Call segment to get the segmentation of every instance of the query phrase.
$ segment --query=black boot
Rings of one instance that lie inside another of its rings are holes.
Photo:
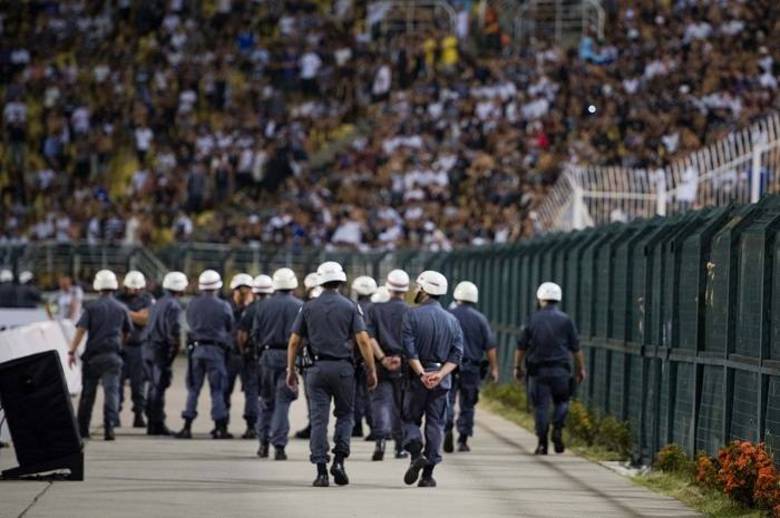
[[[192,439],[191,424],[192,426],[192,419],[185,419],[184,425],[182,429],[174,435],[175,438],[182,439]]]
[[[368,442],[372,442],[377,440],[376,437],[375,433],[373,431],[369,431],[368,435],[364,439]]]
[[[275,447],[275,453],[274,460],[279,461],[283,461],[288,459],[287,455],[285,451],[284,447]]]
[[[215,421],[215,432],[212,436],[213,439],[233,439],[233,435],[228,432],[227,426],[227,419],[223,419]]]
[[[327,472],[327,468],[326,464],[322,463],[317,465],[317,476],[313,483],[313,487],[329,487],[329,480]]]
[[[428,463],[427,459],[422,454],[422,444],[418,442],[413,442],[408,445],[406,449],[411,455],[411,460],[410,465],[404,476],[404,481],[407,485],[411,485],[418,481],[420,472]]]
[[[418,487],[436,487],[437,483],[433,477],[433,472],[434,466],[428,464],[423,470],[422,475],[419,481]]]
[[[310,437],[311,427],[309,423],[305,428],[300,430],[295,433],[295,438],[298,439],[310,439]],[[326,476],[327,478],[327,473]]]
[[[357,421],[359,422],[356,422],[353,428],[352,435],[352,437],[363,437],[363,431],[362,422]]]
[[[246,419],[247,427],[245,433],[240,437],[243,439],[256,439],[257,437],[255,427],[256,421],[252,419]]]
[[[115,436],[114,431],[112,426],[108,425],[105,427],[104,436],[104,440],[107,441],[113,441],[115,440]]]
[[[376,440],[376,445],[372,457],[372,461],[382,461],[384,457],[385,451],[386,442],[384,439]]]
[[[552,433],[552,440],[554,447],[555,452],[559,454],[565,452],[565,447],[562,436],[562,428],[558,427],[554,427]]]
[[[257,456],[260,458],[268,458],[269,456],[269,442],[267,441],[263,441],[262,443],[261,441],[259,448],[257,452]]]
[[[454,451],[454,447],[453,434],[451,430],[446,432],[444,442],[443,448],[444,452],[448,453],[452,453]]]
[[[464,435],[460,435],[458,439],[458,452],[470,452],[470,448],[468,445],[467,440],[468,442],[468,437]]]
[[[548,455],[548,438],[546,433],[544,434],[538,434],[538,445],[534,453],[536,455]]]
[[[82,439],[89,439],[92,437],[91,436],[88,425],[87,425],[83,423],[79,423],[79,434]]]
[[[173,434],[171,430],[168,428],[164,422],[159,422],[149,421],[147,427],[147,435],[156,436],[169,436]]]
[[[337,454],[331,467],[330,472],[333,477],[334,477],[334,481],[337,485],[342,486],[349,484],[349,479],[345,470],[344,463],[344,458]]]
[[[136,412],[135,415],[133,423],[133,428],[144,428],[147,426],[142,413],[140,412]]]

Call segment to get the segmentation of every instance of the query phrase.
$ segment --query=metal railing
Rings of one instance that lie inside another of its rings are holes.
[[[654,170],[573,165],[567,166],[547,196],[537,208],[542,228],[546,230],[569,230],[656,215],[673,215],[697,208],[725,205],[732,202],[746,203],[755,202],[764,194],[780,192],[780,115],[772,114],[749,127],[733,132],[724,138],[688,156],[674,161],[667,167]]]
[[[516,46],[525,46],[533,39],[545,41],[564,46],[577,46],[582,36],[590,33],[596,35],[599,39],[603,39],[606,16],[605,12],[599,0],[527,0],[510,19],[512,23],[513,40]],[[502,10],[507,11],[511,8],[507,0],[500,4]]]
[[[454,34],[457,21],[457,14],[449,2],[442,0],[381,0],[369,3],[368,8],[369,21],[373,18],[378,20],[379,35],[384,39],[394,35],[417,32],[432,29],[441,29],[446,28]]]

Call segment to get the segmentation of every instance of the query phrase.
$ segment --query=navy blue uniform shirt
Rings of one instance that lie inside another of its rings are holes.
[[[295,321],[304,303],[290,292],[278,292],[271,296],[260,301],[254,313],[254,319],[252,327],[252,336],[255,344],[261,348],[267,346],[278,348],[286,347]]]
[[[135,294],[131,294],[128,292],[123,292],[116,299],[125,305],[128,310],[134,312],[149,308],[155,303],[153,296],[147,292],[142,292]],[[139,345],[142,341],[142,334],[145,326],[134,324],[133,330],[127,341],[128,345]]]
[[[96,355],[106,353],[119,353],[121,349],[123,334],[132,332],[133,328],[128,311],[124,305],[119,302],[111,295],[102,295],[98,298],[86,304],[76,326],[87,330],[87,339],[85,351],[83,356],[87,358]]]
[[[191,300],[186,310],[186,317],[190,330],[191,339],[195,341],[213,343],[229,346],[232,342],[231,334],[234,324],[233,311],[227,302],[217,297],[215,293],[204,292]]]
[[[409,307],[403,299],[393,298],[389,301],[384,303],[378,303],[372,304],[368,311],[366,320],[368,333],[377,341],[385,354],[394,355],[401,355],[403,351],[402,339],[403,321],[404,315],[409,311]]]
[[[527,351],[527,363],[542,364],[569,363],[572,353],[580,351],[579,340],[575,324],[569,316],[558,309],[556,305],[548,305],[532,315],[528,323],[523,330],[517,344],[517,349]]]
[[[487,351],[496,347],[495,338],[486,317],[472,305],[467,303],[461,303],[449,311],[456,317],[460,324],[464,337],[464,349],[463,360],[472,363],[480,363]]]
[[[180,320],[182,309],[179,299],[169,294],[167,294],[151,307],[148,321],[142,336],[145,341],[152,344],[164,344],[170,346],[175,344],[180,339],[181,325]]]
[[[358,304],[343,296],[335,290],[326,290],[317,298],[306,302],[301,309],[293,325],[292,331],[302,337],[308,339],[310,349],[314,355],[326,355],[336,358],[351,359],[352,353],[351,339],[357,334],[366,330],[361,308]]]
[[[407,358],[420,360],[423,364],[430,363],[441,363],[450,362],[460,366],[463,353],[463,332],[456,318],[442,307],[438,300],[430,299],[418,307],[411,309],[404,315],[403,324],[403,343],[404,353]]]

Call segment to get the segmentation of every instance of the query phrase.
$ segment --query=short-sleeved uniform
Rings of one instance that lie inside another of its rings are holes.
[[[496,348],[494,335],[486,317],[481,313],[470,303],[462,303],[450,310],[460,324],[464,337],[464,351],[461,364],[453,379],[453,384],[449,397],[446,429],[448,433],[453,429],[455,418],[455,405],[457,399],[460,406],[460,411],[457,422],[458,433],[464,439],[473,435],[475,408],[479,398],[480,378],[480,366],[487,351]]]
[[[572,354],[579,351],[579,341],[575,324],[569,316],[558,309],[556,305],[548,305],[532,315],[528,323],[524,328],[518,341],[517,348],[526,351],[526,362],[529,379],[530,396],[535,409],[536,427],[537,434],[546,436],[549,426],[549,406],[551,399],[554,405],[553,418],[553,426],[558,428],[563,427],[566,418],[571,391],[570,387]]]
[[[379,383],[377,387],[370,395],[372,405],[373,425],[372,431],[378,440],[384,440],[390,438],[391,434],[395,436],[397,449],[400,448],[402,439],[401,435],[400,412],[402,399],[403,369],[391,372],[380,366],[378,370]],[[387,302],[372,304],[367,313],[367,326],[369,335],[375,339],[386,356],[402,356],[403,352],[402,339],[403,319],[409,307],[402,299],[394,298]]]
[[[123,370],[120,382],[120,413],[124,400],[124,382],[129,379],[134,414],[144,414],[146,408],[145,391],[145,373],[142,348],[144,330],[145,326],[134,324],[134,328],[122,349],[123,363]],[[139,311],[150,308],[154,305],[154,298],[147,291],[133,294],[126,292],[118,295],[118,300],[126,306],[129,311]]]
[[[419,360],[426,371],[437,371],[447,362],[460,365],[463,352],[463,334],[457,319],[443,308],[438,301],[431,299],[421,305],[407,312],[404,317],[402,340],[405,358]],[[451,379],[451,375],[444,378],[438,387],[427,389],[416,375],[411,379],[404,397],[402,416],[404,439],[404,447],[414,455],[423,448],[423,434],[420,429],[423,417],[425,417],[425,441],[423,453],[429,465],[437,465],[441,460],[441,448],[444,431]]]
[[[148,382],[147,391],[147,413],[150,427],[163,424],[165,420],[165,392],[172,382],[172,372],[171,365],[174,359],[173,355],[181,336],[181,325],[182,307],[180,301],[170,294],[166,294],[152,306],[142,338],[144,342],[143,349],[144,366]]]
[[[197,417],[197,400],[204,381],[208,376],[211,400],[211,416],[214,421],[227,420],[227,411],[224,394],[227,381],[226,360],[224,355],[232,342],[232,334],[234,323],[233,312],[227,302],[218,298],[214,292],[204,292],[191,300],[186,310],[186,317],[190,332],[189,362],[187,376],[188,397],[185,409],[182,414],[183,418],[191,421]]]
[[[254,341],[261,351],[262,384],[260,392],[260,416],[258,428],[258,436],[261,443],[270,443],[276,448],[283,448],[287,445],[289,433],[289,409],[292,402],[297,398],[297,394],[286,385],[287,347],[293,324],[304,303],[289,291],[281,291],[260,302],[256,309],[251,333]]]
[[[327,428],[331,398],[334,402],[336,422],[334,438],[336,455],[345,458],[349,456],[354,414],[354,375],[352,339],[356,334],[366,331],[362,311],[357,304],[333,290],[325,290],[319,297],[304,304],[293,325],[292,332],[308,340],[315,364],[306,371],[306,385],[310,406],[311,430],[310,446],[312,463],[320,464],[329,462]]]
[[[123,363],[120,355],[124,336],[132,332],[133,326],[126,308],[111,295],[105,294],[86,304],[77,324],[78,328],[86,329],[87,339],[84,352],[81,357],[83,361],[82,380],[83,387],[78,409],[78,423],[83,436],[87,436],[98,385],[102,382],[104,393],[104,426],[109,429],[113,428],[118,418],[120,377]]]
[[[35,308],[43,303],[43,299],[40,290],[34,286],[29,284],[19,285],[17,296],[17,307],[24,308]]]

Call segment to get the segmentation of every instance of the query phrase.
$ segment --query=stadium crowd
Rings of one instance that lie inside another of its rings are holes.
[[[574,50],[541,42],[510,52],[511,41],[499,31],[497,12],[481,4],[459,6],[454,33],[444,28],[383,37],[366,20],[366,14],[347,1],[311,3],[307,1],[263,2],[174,0],[166,3],[121,1],[27,2],[25,8],[3,13],[0,46],[0,73],[3,97],[2,190],[0,242],[53,239],[158,244],[190,240],[259,244],[385,249],[413,246],[437,250],[518,240],[536,232],[534,208],[566,162],[657,168],[778,108],[780,6],[770,0],[736,1],[643,0],[613,8],[604,42],[586,34]]]

